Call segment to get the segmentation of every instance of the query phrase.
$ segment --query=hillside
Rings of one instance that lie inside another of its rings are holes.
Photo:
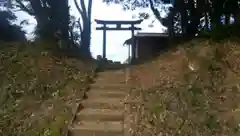
[[[157,58],[150,62],[132,67],[131,70],[131,82],[140,93],[136,93],[142,100],[143,104],[142,108],[138,108],[137,112],[133,113],[136,118],[140,118],[134,124],[138,126],[135,128],[136,135],[143,136],[227,136],[236,136],[240,135],[240,130],[239,126],[240,122],[240,66],[240,43],[231,39],[220,43],[216,43],[212,41],[198,39],[200,40],[194,40],[162,54]]]
[[[43,44],[46,48],[49,43],[45,43],[1,43],[0,46],[0,118],[0,136],[17,136],[15,135],[24,136],[59,136],[61,132],[63,132],[72,116],[72,111],[76,106],[77,102],[81,100],[84,91],[88,86],[90,79],[93,75],[94,67],[93,63],[88,63],[78,59],[55,55],[47,49],[43,49]]]

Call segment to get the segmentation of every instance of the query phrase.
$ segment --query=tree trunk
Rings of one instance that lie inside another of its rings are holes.
[[[187,27],[187,32],[186,32],[188,37],[191,38],[195,36],[198,31],[198,27],[200,23],[200,13],[198,11],[195,6],[195,1],[193,0],[189,0],[188,3],[188,5],[190,13],[189,18],[190,22]]]
[[[41,39],[45,40],[49,40],[49,39],[53,38],[53,29],[51,29],[52,27],[47,15],[48,13],[45,9],[48,7],[44,7],[40,1],[41,0],[31,0],[29,1],[34,12],[34,15],[37,22],[37,31],[40,38]]]
[[[187,13],[186,4],[183,0],[180,0],[180,2],[179,0],[177,4],[176,2],[176,5],[179,10],[181,15],[181,20],[180,18],[181,24],[182,34],[185,35],[186,35],[186,30],[188,23]]]
[[[88,8],[87,9],[84,1],[85,0],[80,0],[81,9],[79,6],[76,1],[76,0],[74,1],[77,8],[82,18],[83,26],[81,34],[81,38],[80,47],[81,52],[84,57],[91,57],[90,47],[91,35],[91,20],[92,0],[89,0],[88,4]]]
[[[80,48],[81,52],[84,57],[89,57],[91,56],[90,49],[90,39],[91,41],[90,36],[91,35],[90,32],[89,28],[86,24],[84,27],[84,29],[81,35],[81,39]],[[89,23],[87,22],[86,22],[87,24]]]

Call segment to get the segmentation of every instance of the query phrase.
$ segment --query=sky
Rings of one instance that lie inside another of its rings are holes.
[[[118,5],[114,4],[108,5],[104,3],[102,3],[102,0],[93,0],[92,13],[92,27],[91,52],[94,58],[98,55],[102,55],[102,48],[103,32],[98,30],[99,31],[95,30],[97,25],[94,20],[96,19],[107,20],[137,20],[137,18],[133,19],[133,17],[135,14],[136,16],[139,11],[143,12],[144,11],[151,13],[150,9],[148,8],[144,9],[140,9],[133,11],[123,11],[121,5]],[[124,62],[128,57],[128,47],[124,47],[123,44],[125,40],[131,37],[131,31],[107,31],[107,44],[106,57],[111,60]],[[20,11],[19,10],[16,14],[18,18],[17,24],[20,24],[21,21],[26,19],[29,20],[29,25],[23,27],[23,28],[27,33],[28,38],[32,38],[34,36],[33,33],[34,27],[36,23],[35,19],[24,12]],[[152,32],[159,33],[163,32],[164,27],[156,20],[153,24],[153,27],[149,27],[149,23],[150,25],[155,18],[151,14],[149,20],[145,20],[137,27],[141,27],[143,29],[139,31],[142,32]],[[79,14],[74,4],[73,0],[69,0],[70,9],[70,13],[75,16],[79,18]]]

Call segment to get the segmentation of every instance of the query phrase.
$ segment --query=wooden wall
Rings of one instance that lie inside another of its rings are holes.
[[[159,55],[160,51],[168,47],[168,38],[166,37],[136,37],[136,43],[137,49],[136,53],[138,60],[147,60]]]

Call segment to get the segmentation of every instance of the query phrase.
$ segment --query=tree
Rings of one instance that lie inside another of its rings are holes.
[[[29,15],[34,16],[37,22],[36,33],[39,38],[45,40],[50,40],[54,39],[54,35],[56,31],[60,30],[62,34],[62,37],[61,37],[64,41],[68,41],[69,37],[69,31],[68,33],[69,27],[69,13],[68,0],[56,0],[58,1],[50,0],[16,0],[16,7],[17,7],[29,14]]]
[[[166,4],[169,1],[155,0],[103,0],[103,2],[105,2],[109,4],[114,3],[118,4],[122,4],[125,10],[134,10],[138,8],[138,7],[149,8],[150,8],[153,14],[160,23],[164,26],[168,28],[168,33],[171,35],[173,32],[173,14],[174,16],[170,3]],[[160,10],[164,10],[167,14],[168,13],[167,17],[162,17],[160,13]],[[140,14],[140,18],[141,16],[143,14]]]
[[[164,18],[160,16],[160,11],[165,9],[161,6],[165,4],[170,1],[162,0],[103,0],[104,2],[109,3],[113,3],[122,4],[125,9],[129,9],[133,10],[137,7],[149,7],[157,19],[161,23],[168,28],[168,32],[170,36],[171,36],[177,33],[180,33],[188,38],[193,38],[202,31],[206,31],[218,29],[222,29],[223,25],[230,25],[229,23],[231,18],[229,17],[232,15],[235,21],[235,25],[238,21],[239,5],[240,0],[187,0],[189,1],[181,0],[173,0],[170,4],[172,5],[164,12],[167,12],[167,16],[168,17]],[[228,23],[222,24],[222,16],[225,16],[224,22]],[[221,32],[222,34],[225,32]]]
[[[25,32],[23,31],[22,30],[21,26],[16,25],[11,23],[13,21],[17,19],[17,18],[12,12],[8,11],[0,11],[0,40],[7,41],[22,41],[26,40],[25,36]]]
[[[91,23],[92,7],[92,0],[88,0],[87,8],[84,0],[80,0],[78,4],[78,1],[76,0],[74,0],[75,5],[79,13],[80,13],[79,26],[81,34],[80,48],[82,53],[84,53],[84,56],[90,57],[91,55],[90,50],[91,34]]]

